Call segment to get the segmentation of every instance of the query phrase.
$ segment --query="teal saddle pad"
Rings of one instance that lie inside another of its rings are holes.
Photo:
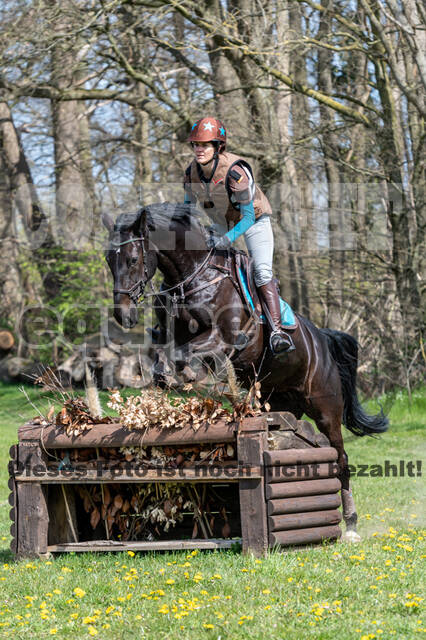
[[[289,304],[280,297],[281,321],[282,326],[294,326],[296,323],[296,319],[293,311]],[[247,278],[246,273],[243,269],[239,268],[239,273],[246,297],[253,311],[255,309],[254,305],[249,289],[247,285]],[[260,318],[264,321],[265,319],[263,313]]]

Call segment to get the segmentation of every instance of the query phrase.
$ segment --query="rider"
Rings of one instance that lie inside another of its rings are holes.
[[[193,124],[188,140],[193,148],[195,158],[186,170],[184,179],[185,203],[193,203],[197,200],[214,223],[214,229],[222,231],[222,235],[211,244],[217,249],[228,249],[237,238],[244,234],[247,247],[254,264],[254,275],[255,283],[267,310],[267,315],[272,331],[270,338],[271,349],[275,354],[293,351],[295,347],[291,336],[282,329],[280,303],[277,288],[273,280],[272,264],[273,260],[273,235],[270,217],[272,210],[268,199],[255,183],[251,166],[242,158],[226,151],[226,131],[222,122],[213,117],[204,117]]]

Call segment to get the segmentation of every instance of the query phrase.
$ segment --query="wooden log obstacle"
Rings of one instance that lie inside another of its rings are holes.
[[[151,428],[144,431],[129,431],[119,424],[99,424],[75,437],[67,436],[63,429],[52,425],[26,424],[18,430],[19,443],[10,449],[9,476],[12,550],[19,557],[42,556],[53,552],[76,551],[205,549],[228,548],[240,541],[244,552],[251,552],[258,556],[264,555],[269,548],[319,543],[340,538],[340,482],[337,477],[337,452],[323,435],[315,432],[309,422],[296,420],[292,414],[275,412],[244,419],[237,423],[219,423],[204,426],[195,431],[189,426],[182,429],[163,429]],[[82,487],[97,486],[133,489],[140,485],[155,487],[154,483],[181,483],[194,489],[209,485],[217,492],[222,491],[230,507],[227,536],[208,535],[203,527],[204,537],[192,539],[179,525],[164,539],[113,540],[102,534],[102,522],[94,529],[95,540],[80,524],[78,490],[83,491]],[[207,461],[178,468],[151,468],[147,465],[99,463],[96,457],[71,468],[60,468],[59,460],[74,453],[76,449],[96,452],[126,447],[184,447],[206,442],[213,446],[231,445],[236,459],[211,464]]]

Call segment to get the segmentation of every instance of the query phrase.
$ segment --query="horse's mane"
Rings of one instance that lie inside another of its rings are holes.
[[[186,230],[189,229],[194,230],[198,227],[199,232],[202,233],[201,214],[192,204],[174,203],[166,202],[152,204],[142,208],[138,211],[134,213],[123,213],[118,216],[114,225],[114,231],[121,233],[129,232],[136,227],[142,215],[146,215],[147,226],[150,230],[165,231],[176,230],[176,224]]]

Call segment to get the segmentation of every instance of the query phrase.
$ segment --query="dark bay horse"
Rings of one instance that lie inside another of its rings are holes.
[[[314,420],[319,430],[326,435],[338,452],[339,475],[342,485],[342,501],[347,539],[359,539],[356,533],[357,515],[349,484],[348,460],[344,448],[341,427],[342,423],[357,436],[374,435],[387,430],[388,422],[382,412],[373,416],[367,415],[357,399],[356,384],[358,352],[356,339],[342,332],[316,328],[307,318],[297,315],[297,327],[292,334],[296,349],[284,358],[273,357],[268,346],[268,328],[258,323],[248,331],[251,315],[228,268],[230,260],[228,252],[218,252],[213,256],[206,243],[206,233],[190,205],[164,203],[145,207],[135,214],[121,214],[115,222],[107,215],[102,218],[110,233],[110,244],[105,256],[114,278],[115,317],[123,327],[132,327],[138,322],[137,303],[158,268],[164,277],[160,302],[169,296],[183,304],[174,306],[173,338],[180,351],[179,359],[183,367],[189,356],[210,359],[226,354],[231,358],[240,383],[245,387],[252,381],[254,368],[262,382],[262,392],[274,411],[291,411],[299,420],[304,413]],[[166,324],[167,307],[161,302],[159,315],[162,332]],[[249,333],[250,338],[245,346],[235,347],[241,337]]]

